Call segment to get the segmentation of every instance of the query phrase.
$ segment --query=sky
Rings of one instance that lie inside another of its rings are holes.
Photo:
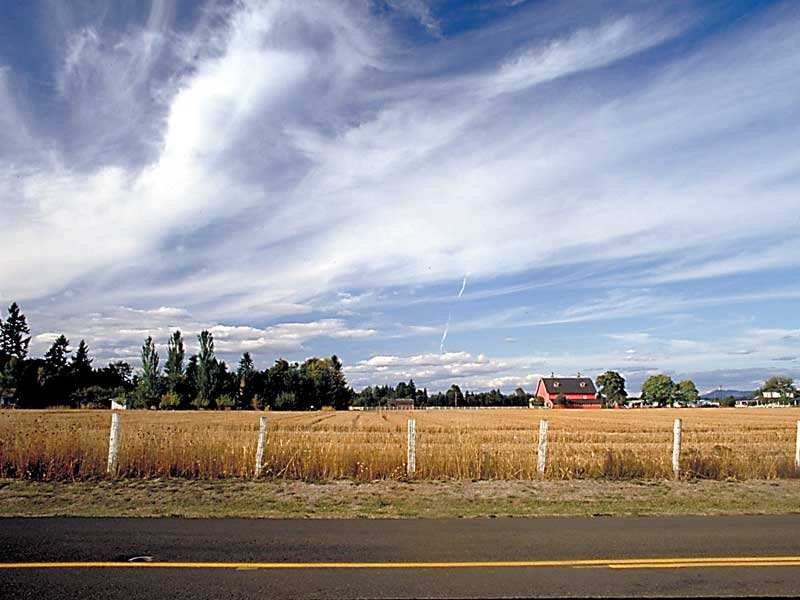
[[[354,388],[413,379],[430,390],[534,387],[541,374],[592,375],[618,369],[634,394],[652,373],[694,379],[700,389],[754,389],[770,374],[800,375],[800,6],[795,2],[680,2],[465,0],[167,2],[162,1],[6,2],[0,15],[0,302],[19,301],[32,327],[31,353],[42,355],[57,334],[86,339],[98,365],[117,359],[137,364],[142,341],[149,334],[164,348],[170,331],[179,327],[191,342],[202,328],[213,332],[219,356],[234,364],[245,350],[264,368],[280,357],[295,360],[336,353]]]

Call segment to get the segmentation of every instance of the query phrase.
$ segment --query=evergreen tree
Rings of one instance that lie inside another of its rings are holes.
[[[84,340],[81,340],[75,354],[72,358],[70,366],[70,370],[79,388],[88,384],[91,378],[92,372],[92,368],[91,364],[93,359],[89,358],[88,348]]]
[[[51,377],[64,374],[67,364],[69,353],[69,341],[62,333],[53,343],[49,350],[45,354],[44,360],[45,360],[44,368],[47,376]]]
[[[27,356],[30,339],[30,330],[27,324],[25,315],[21,313],[20,309],[15,301],[8,307],[8,316],[5,322],[0,324],[0,353],[6,357],[15,357],[20,361],[24,360]]]

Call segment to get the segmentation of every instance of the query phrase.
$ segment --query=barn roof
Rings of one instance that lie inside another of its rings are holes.
[[[596,394],[596,389],[591,378],[584,377],[576,378],[540,378],[549,394]]]

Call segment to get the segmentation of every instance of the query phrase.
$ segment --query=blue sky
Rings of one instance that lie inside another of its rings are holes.
[[[800,6],[792,2],[701,2],[693,3],[385,0],[381,2],[14,2],[4,6],[0,26],[0,301],[19,300],[33,325],[33,351],[41,354],[57,333],[86,339],[100,363],[121,358],[136,363],[141,340],[149,334],[163,344],[176,326],[191,336],[210,327],[223,357],[231,361],[249,350],[263,367],[280,356],[295,360],[336,352],[356,388],[408,379],[437,390],[455,382],[468,389],[533,387],[539,375],[622,371],[634,392],[650,373],[694,378],[701,390],[719,386],[752,389],[772,373],[800,376],[800,152]]]

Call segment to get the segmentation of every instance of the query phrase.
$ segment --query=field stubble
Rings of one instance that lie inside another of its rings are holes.
[[[734,479],[770,479],[795,477],[794,458],[796,422],[800,412],[792,409],[663,409],[623,411],[546,411],[532,410],[267,413],[268,434],[262,475],[266,478],[314,481],[344,479],[363,481],[406,478],[406,422],[411,416],[417,420],[417,480],[523,480],[536,479],[536,447],[539,418],[549,419],[547,479],[665,479],[671,477],[672,422],[677,416],[683,419],[682,473],[685,478]],[[158,412],[132,411],[122,413],[118,476],[126,478],[174,477],[206,479],[254,477],[259,412]],[[110,419],[109,412],[65,410],[23,411],[0,411],[0,477],[41,480],[79,480],[105,477]]]

